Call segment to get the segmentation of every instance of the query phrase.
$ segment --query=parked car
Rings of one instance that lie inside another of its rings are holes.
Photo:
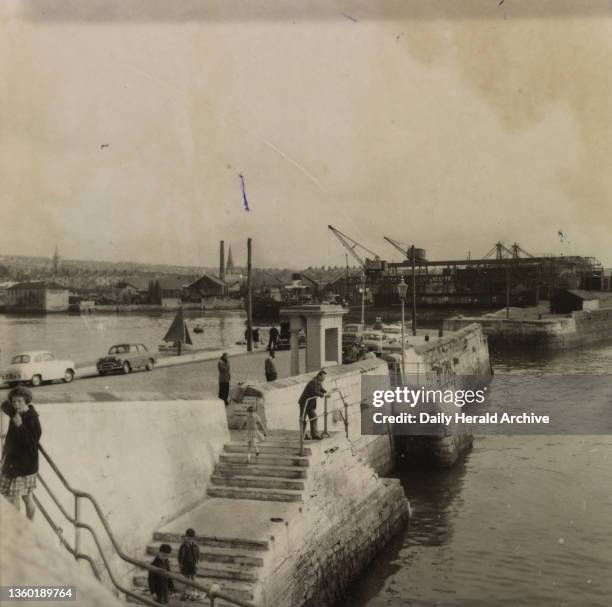
[[[11,386],[24,382],[28,382],[34,387],[38,386],[44,381],[62,380],[68,384],[74,379],[75,371],[75,365],[73,361],[67,360],[58,360],[50,351],[30,351],[21,353],[13,357],[10,365],[5,371],[3,375],[4,382]]]
[[[106,375],[107,373],[118,372],[129,373],[134,370],[141,368],[149,371],[153,369],[156,363],[156,359],[153,353],[149,352],[145,345],[138,343],[117,344],[110,348],[107,356],[101,358],[97,361],[96,365],[99,375]]]
[[[365,332],[362,337],[362,342],[365,347],[368,351],[373,351],[377,353],[381,353],[383,346],[388,340],[388,336],[381,331],[374,331],[370,330]]]
[[[349,344],[355,342],[361,342],[362,337],[364,329],[363,325],[359,324],[347,324],[343,326],[342,335],[342,344]]]
[[[389,336],[389,338],[393,338],[401,336],[401,323],[397,324],[385,324],[382,328],[382,332]]]
[[[286,350],[290,349],[290,325],[289,321],[282,321],[280,324],[280,331],[276,346],[276,350]],[[306,336],[303,330],[300,328],[298,337],[299,339],[299,348],[306,348]]]

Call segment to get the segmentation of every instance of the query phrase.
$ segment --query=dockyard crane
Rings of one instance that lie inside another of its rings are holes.
[[[395,248],[402,253],[402,254],[407,260],[410,256],[410,246],[404,243],[399,242],[392,239],[384,235],[384,239],[388,242]]]
[[[378,255],[363,245],[329,224],[328,227],[340,242],[357,262],[364,272],[369,273],[383,272],[386,267],[386,262],[382,261]],[[356,249],[361,249],[373,257],[363,257],[357,253]]]

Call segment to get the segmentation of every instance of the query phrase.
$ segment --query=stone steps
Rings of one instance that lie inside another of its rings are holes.
[[[256,463],[242,465],[240,464],[218,463],[215,468],[214,474],[226,476],[255,476],[279,478],[289,479],[306,478],[308,472],[305,468],[293,466],[279,466],[261,465],[258,458]]]
[[[261,443],[258,443],[257,447],[261,454],[279,455],[287,455],[302,456],[302,455],[299,445],[296,445],[296,442],[265,441]],[[235,443],[229,443],[224,446],[224,452],[229,453],[248,453],[248,443],[233,442]],[[305,446],[303,455],[307,456],[311,455],[311,449],[306,447]]]
[[[261,465],[282,466],[286,466],[309,467],[309,458],[307,457],[279,454],[278,455],[264,454],[257,456],[253,453],[249,461],[247,453],[224,453],[219,456],[219,462],[230,464],[248,464],[256,459],[257,463]]]
[[[217,584],[221,590],[229,595],[244,601],[254,601],[254,585],[246,582],[205,577],[197,577],[196,582],[207,587],[213,584]],[[134,587],[148,589],[148,575],[141,574],[134,576]],[[177,593],[181,593],[187,587],[183,584],[175,581],[174,583]]]
[[[169,607],[185,607],[197,605],[199,607],[210,607],[211,605],[210,600],[206,597],[198,594],[198,598],[193,598],[181,600],[182,592],[179,592],[174,595],[170,595],[166,604]],[[214,607],[236,607],[235,603],[231,603],[218,598],[214,602]],[[141,594],[151,600],[154,600],[153,596],[144,588],[139,587],[132,590],[136,594]],[[127,602],[128,604],[143,605],[141,602],[128,597]],[[194,591],[189,589],[191,596],[193,596]]]
[[[195,539],[199,546],[222,548],[237,550],[265,551],[269,549],[269,542],[266,540],[255,540],[240,538],[231,538],[225,537],[196,535]],[[176,543],[181,544],[185,536],[179,532],[154,532],[153,538],[155,542]]]
[[[201,562],[204,561],[211,563],[223,563],[248,567],[259,567],[263,566],[264,553],[247,550],[238,551],[237,549],[219,548],[203,545],[199,545]],[[147,554],[152,556],[156,555],[159,548],[159,543],[147,545]],[[180,547],[180,542],[167,542],[172,548],[172,554],[177,555]]]
[[[254,500],[267,501],[298,502],[302,502],[302,492],[285,489],[240,488],[239,487],[219,486],[209,483],[207,491],[209,496],[221,498]]]
[[[215,578],[251,582],[257,581],[257,573],[255,566],[225,563],[221,563],[214,561],[208,561],[201,557],[196,569],[196,577]],[[171,570],[175,573],[180,573],[180,568],[177,554],[174,550],[169,559]],[[149,546],[146,553],[156,555],[158,546]]]
[[[298,491],[304,491],[304,482],[300,480],[288,479],[272,477],[267,477],[244,475],[232,475],[214,474],[211,478],[211,482],[218,486],[257,488],[276,489],[288,489]]]

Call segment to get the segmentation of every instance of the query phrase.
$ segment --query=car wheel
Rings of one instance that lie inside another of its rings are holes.
[[[37,375],[39,374],[35,375],[34,375],[31,380],[31,384],[33,387],[37,387],[38,386],[42,383],[42,379],[41,375]]]
[[[100,376],[105,376],[106,374],[106,372],[101,370],[98,371],[98,372]]]
[[[125,374],[129,374],[131,371],[131,367],[129,362],[127,361],[123,362],[122,371]]]
[[[154,359],[149,359],[147,362],[146,366],[146,370],[148,371],[152,371],[154,367],[155,363]]]
[[[71,369],[66,369],[65,373],[64,374],[63,380],[65,383],[69,383],[73,381],[74,377],[74,371]]]

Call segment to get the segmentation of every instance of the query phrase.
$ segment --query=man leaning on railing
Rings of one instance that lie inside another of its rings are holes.
[[[314,378],[307,383],[299,399],[301,428],[302,435],[305,440],[321,440],[322,437],[318,434],[317,427],[316,402],[317,397],[323,397],[327,392],[322,385],[326,375],[325,371],[321,369]],[[310,422],[310,436],[306,431],[306,416]]]

